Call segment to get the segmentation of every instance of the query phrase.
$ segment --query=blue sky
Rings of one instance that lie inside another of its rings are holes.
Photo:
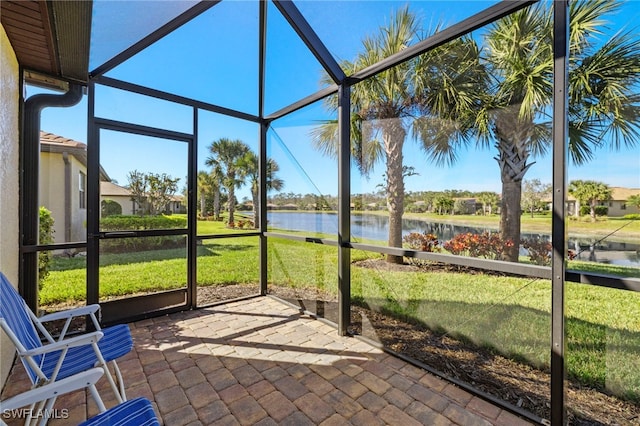
[[[254,114],[257,114],[257,32],[258,12],[256,2],[225,0],[195,21],[111,71],[106,75]],[[319,121],[331,118],[319,102],[275,123],[269,137],[269,154],[280,164],[280,177],[286,182],[283,192],[337,194],[337,166],[334,160],[324,157],[311,147],[309,132]],[[320,89],[321,67],[274,7],[268,10],[269,22],[266,84],[266,113],[272,112]],[[406,3],[398,1],[300,1],[297,5],[337,60],[353,58],[360,49],[362,36],[374,33],[389,20],[390,11]],[[459,161],[452,167],[438,167],[428,161],[415,142],[408,140],[405,144],[405,164],[414,167],[418,175],[407,178],[406,185],[408,191],[457,189],[500,191],[500,176],[493,149],[460,151]],[[126,174],[134,168],[140,171],[164,172],[183,179],[186,175],[186,145],[178,142],[160,141],[105,131],[103,135],[101,162],[108,174],[122,184],[126,184]],[[132,120],[137,123],[185,132],[193,131],[192,112],[190,108],[107,89],[98,91],[97,115],[107,118]],[[640,187],[640,147],[613,153],[606,149],[598,149],[595,161],[581,167],[569,166],[569,179],[595,179],[613,186]],[[199,117],[199,163],[203,170],[207,154],[206,145],[219,137],[239,138],[257,150],[258,125],[203,111]],[[432,28],[439,22],[449,25],[478,12],[496,1],[413,1],[409,6],[421,16],[424,28]],[[45,109],[42,114],[42,130],[86,142],[86,99],[73,108]],[[124,32],[117,24],[105,28],[95,27],[96,37],[92,42],[92,66],[97,65],[128,40],[133,40],[146,28],[134,25],[133,33]],[[153,22],[163,20],[163,15],[153,2],[96,2],[96,16],[139,16],[143,13]],[[383,164],[379,164],[367,179],[360,177],[354,167],[352,193],[375,191],[384,173]],[[525,178],[551,182],[551,158],[536,159]],[[626,3],[624,13],[612,20],[612,31],[624,24],[623,18],[636,25],[640,16],[640,1]],[[186,3],[160,2],[181,10]],[[248,190],[244,187],[239,197],[248,196]],[[37,92],[29,87],[27,96]],[[123,22],[124,28],[132,22]]]

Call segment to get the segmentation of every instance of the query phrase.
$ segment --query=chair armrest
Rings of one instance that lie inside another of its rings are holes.
[[[100,304],[93,304],[86,306],[80,307],[44,315],[37,318],[42,322],[46,322],[55,320],[72,318],[77,316],[81,316],[93,314],[100,309]]]
[[[12,410],[45,400],[95,384],[100,378],[104,374],[104,370],[100,367],[96,367],[91,369],[37,388],[32,389],[0,402],[0,412]]]
[[[76,336],[44,345],[21,353],[22,356],[32,356],[39,355],[68,348],[82,346],[98,342],[103,337],[104,333],[99,331],[98,331]]]

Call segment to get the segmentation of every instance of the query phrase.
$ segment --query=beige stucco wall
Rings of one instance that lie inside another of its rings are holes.
[[[15,286],[18,282],[19,251],[19,234],[18,223],[19,211],[18,207],[19,195],[19,156],[18,152],[19,124],[19,76],[17,59],[6,35],[4,28],[0,25],[0,193],[0,269]],[[4,334],[0,331],[0,389],[4,384],[14,357],[14,348]]]
[[[79,175],[81,171],[86,174],[86,167],[71,155],[67,156],[71,166],[71,235],[68,242],[65,237],[65,162],[61,153],[40,152],[39,200],[39,205],[45,207],[50,210],[54,219],[54,239],[55,243],[86,241],[86,208],[81,209],[79,203]]]

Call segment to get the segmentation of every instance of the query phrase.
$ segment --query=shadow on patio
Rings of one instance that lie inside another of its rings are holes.
[[[332,326],[303,314],[271,297],[261,297],[203,309],[169,315],[130,324],[134,340],[134,350],[119,363],[124,375],[129,398],[144,396],[153,401],[156,411],[165,425],[261,424],[321,425],[374,425],[378,424],[417,425],[457,424],[462,425],[523,425],[527,422],[432,375],[385,353],[356,338],[339,336]],[[96,413],[96,406],[83,390],[58,398],[56,409],[68,408],[68,418],[50,420],[49,425],[75,424]],[[13,369],[4,391],[4,398],[17,393],[30,385],[20,364]],[[116,403],[103,377],[98,386],[108,408]],[[22,422],[4,418],[10,425]]]

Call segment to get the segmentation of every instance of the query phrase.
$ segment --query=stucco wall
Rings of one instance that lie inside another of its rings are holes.
[[[3,28],[0,24],[0,153],[0,269],[15,286],[18,282],[19,251],[19,234],[18,223],[19,211],[18,207],[19,195],[18,189],[19,181],[19,156],[18,152],[19,124],[19,77],[17,60]],[[4,334],[0,331],[0,389],[4,384],[14,357],[15,350]]]
[[[65,221],[64,210],[64,162],[61,154],[42,152],[40,156],[39,195],[39,206],[43,206],[50,211],[54,220],[54,241],[57,243],[65,242],[65,238],[64,225]]]
[[[65,193],[65,162],[61,153],[40,152],[39,200],[39,205],[45,207],[50,210],[54,219],[54,239],[55,243],[86,241],[86,208],[80,208],[79,201],[79,174],[81,170],[86,176],[86,167],[70,154],[68,158],[71,169],[70,193],[71,199],[71,234],[67,242],[66,236]]]

